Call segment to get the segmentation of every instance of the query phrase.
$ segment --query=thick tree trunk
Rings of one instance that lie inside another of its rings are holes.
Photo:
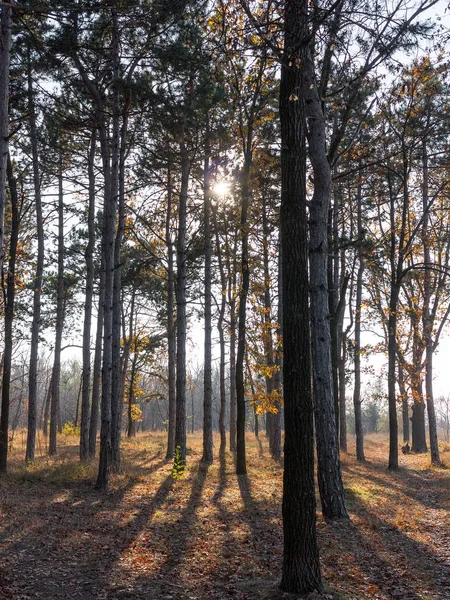
[[[186,278],[187,274],[186,251],[187,201],[190,166],[190,162],[184,141],[180,143],[181,161],[181,185],[179,199],[177,249],[176,257],[177,261],[176,291],[177,325],[176,404],[176,417],[175,446],[179,449],[181,461],[186,461],[186,325]]]
[[[168,274],[167,297],[167,327],[168,349],[168,398],[169,402],[168,419],[168,437],[166,459],[173,459],[175,451],[176,402],[176,333],[174,315],[174,253],[170,227],[172,212],[172,185],[171,170],[168,166],[167,183],[167,202],[166,225],[166,242],[168,254]]]
[[[331,195],[331,171],[326,152],[326,136],[325,121],[315,81],[314,66],[309,45],[305,44],[300,53],[300,71],[303,76],[301,93],[305,100],[309,154],[314,176],[314,188],[310,210],[310,280],[313,380],[319,489],[324,517],[328,519],[348,518],[340,466],[333,391],[331,346],[328,295],[328,233],[327,228],[329,204]]]
[[[42,208],[38,145],[36,122],[32,83],[31,60],[29,60],[28,71],[28,108],[32,157],[33,179],[34,199],[36,219],[37,254],[36,268],[33,286],[33,314],[32,318],[28,383],[28,420],[27,443],[25,461],[34,461],[35,453],[36,427],[37,397],[37,376],[39,337],[41,322],[41,310],[42,280],[44,265],[44,232]]]
[[[212,301],[211,284],[211,260],[212,256],[211,241],[211,201],[209,151],[208,148],[204,163],[204,220],[205,254],[204,283],[205,290],[204,295],[205,308],[204,323],[204,384],[203,415],[203,449],[202,462],[210,464],[213,460],[212,412],[212,324],[211,305]]]
[[[95,242],[95,177],[94,168],[96,141],[95,130],[92,135],[88,161],[89,194],[88,217],[88,242],[85,251],[86,273],[84,315],[82,361],[83,359],[82,378],[81,411],[80,434],[80,459],[85,461],[89,456],[89,424],[90,402],[91,367],[91,354],[90,350],[94,275],[94,255],[93,257]]]
[[[308,246],[306,204],[306,168],[305,119],[303,99],[299,92],[302,82],[297,63],[303,59],[299,50],[308,34],[306,23],[308,6],[306,0],[285,0],[284,28],[285,33],[280,92],[281,148],[281,164],[282,180],[280,225],[281,235],[283,297],[283,372],[285,415],[285,434],[283,492],[283,503],[282,507],[284,540],[281,589],[290,593],[307,594],[322,589],[316,533],[316,510],[314,486],[314,456],[313,407],[311,391],[311,359],[308,284]]]
[[[6,473],[7,469],[8,436],[10,393],[13,341],[14,304],[15,296],[15,278],[16,262],[19,228],[19,206],[16,182],[14,177],[10,158],[8,153],[7,162],[7,176],[9,184],[11,211],[11,228],[10,241],[8,255],[8,269],[6,277],[6,291],[4,288],[4,322],[5,326],[4,335],[3,370],[1,396],[0,441],[0,473]]]

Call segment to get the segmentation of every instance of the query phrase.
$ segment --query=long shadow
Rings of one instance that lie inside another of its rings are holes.
[[[359,497],[349,492],[350,500],[364,520],[371,526],[373,531],[369,538],[351,524],[342,525],[338,528],[332,530],[340,550],[338,556],[352,555],[361,570],[365,575],[365,583],[370,583],[377,586],[395,600],[421,600],[424,596],[425,583],[427,592],[431,591],[434,598],[446,600],[450,597],[450,564],[436,564],[437,556],[422,544],[412,539],[377,516],[369,511]],[[384,553],[390,555],[390,560],[380,555],[378,548],[382,548]],[[446,586],[441,583],[447,581]]]
[[[142,575],[136,578],[128,587],[131,592],[130,598],[144,597],[151,598],[164,597],[164,594],[171,594],[178,600],[184,598],[187,591],[181,582],[181,573],[183,566],[183,559],[186,554],[193,539],[193,532],[197,519],[197,511],[201,503],[203,490],[208,472],[208,465],[200,465],[195,475],[187,505],[180,516],[175,522],[165,525],[164,532],[165,552],[167,556],[167,560],[157,572],[149,575]],[[151,550],[152,542],[150,538],[149,545]]]
[[[450,492],[450,483],[446,483],[446,479],[430,478],[424,476],[422,472],[418,473],[407,469],[402,469],[400,472],[402,479],[396,478],[394,473],[389,479],[389,486],[401,492],[413,500],[429,508],[437,508],[436,504],[440,501],[432,497],[433,493],[439,494],[444,500]],[[386,489],[387,480],[374,474],[372,470],[363,472],[352,468],[346,465],[342,470],[358,477],[372,482]]]
[[[21,593],[32,594],[33,598],[82,598],[88,600],[95,598],[108,586],[110,573],[122,553],[140,533],[159,506],[163,504],[173,484],[173,479],[169,475],[151,498],[144,498],[137,513],[132,520],[126,519],[120,509],[126,495],[131,492],[141,478],[131,477],[117,490],[101,496],[84,482],[62,487],[51,486],[53,494],[48,495],[48,486],[34,483],[30,498],[34,506],[33,515],[28,517],[30,521],[28,531],[19,539],[15,537],[13,529],[3,532],[0,554],[0,566],[9,561],[15,573],[21,573],[18,583]],[[149,475],[165,464],[163,460],[144,470]],[[38,582],[45,579],[45,590],[41,593]],[[13,524],[17,531],[20,514]]]

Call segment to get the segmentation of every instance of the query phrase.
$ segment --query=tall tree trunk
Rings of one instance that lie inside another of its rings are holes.
[[[205,252],[204,285],[205,289],[204,296],[205,307],[204,324],[204,384],[203,415],[203,450],[202,461],[210,464],[213,460],[212,412],[212,326],[211,305],[212,301],[211,286],[211,260],[212,256],[211,241],[211,203],[210,180],[209,147],[205,152],[207,152],[204,163],[204,222]]]
[[[338,196],[335,192],[333,199],[333,205],[329,207],[328,224],[328,241],[330,249],[328,260],[328,300],[329,304],[332,366],[333,390],[334,405],[336,422],[336,429],[338,436],[338,443],[340,444],[339,436],[340,432],[339,390],[339,376],[338,372],[339,362],[339,327],[337,310],[339,299],[339,254],[337,245],[338,243]]]
[[[328,233],[327,229],[329,205],[331,193],[331,171],[326,152],[326,138],[325,119],[315,81],[314,65],[309,44],[304,44],[301,52],[299,69],[302,75],[302,93],[305,103],[309,156],[313,170],[314,188],[310,211],[310,278],[312,353],[313,365],[313,388],[315,403],[315,417],[319,489],[324,517],[328,519],[348,518],[339,459],[339,454],[334,405],[328,295]],[[308,3],[304,1],[305,15],[300,17],[306,24]]]
[[[94,129],[92,134],[88,162],[89,198],[88,211],[88,242],[85,251],[86,272],[83,337],[82,362],[83,360],[82,376],[81,414],[80,431],[80,459],[85,461],[89,456],[89,423],[90,401],[91,367],[91,354],[90,349],[93,295],[94,271],[95,221],[95,177],[94,168],[96,141],[96,133]]]
[[[62,339],[64,323],[65,288],[64,283],[64,256],[65,252],[64,227],[64,203],[63,180],[62,170],[63,166],[62,157],[59,158],[58,173],[58,256],[57,287],[56,323],[55,332],[54,360],[51,393],[50,418],[49,455],[55,455],[57,452],[57,440],[58,410],[60,403],[60,389],[61,355]]]
[[[249,123],[247,150],[244,161],[244,167],[241,174],[241,213],[240,226],[241,248],[241,284],[239,296],[238,323],[238,342],[236,360],[236,401],[237,409],[236,432],[237,436],[236,475],[246,475],[245,419],[245,380],[244,363],[246,339],[246,308],[250,277],[249,278],[248,217],[248,209],[250,193],[249,188],[249,179],[252,156],[251,145],[252,131]]]
[[[113,367],[113,299],[115,255],[114,246],[115,242],[118,186],[118,157],[119,135],[118,110],[118,82],[114,82],[112,126],[112,140],[110,140],[105,115],[105,109],[101,97],[97,98],[97,115],[104,181],[104,205],[103,216],[104,222],[102,240],[102,254],[105,272],[104,301],[103,358],[102,371],[101,420],[99,468],[95,488],[104,492],[108,486],[112,450],[111,445],[112,427]],[[112,73],[119,73],[119,37],[116,10],[111,11],[113,25],[112,29],[110,51]]]
[[[0,273],[3,269],[4,218],[6,201],[6,179],[8,148],[9,116],[8,102],[9,96],[9,74],[11,39],[11,20],[12,10],[10,6],[5,5],[1,7],[0,24]],[[2,411],[0,421],[0,472],[6,472],[7,468],[8,438],[9,402],[9,398],[5,398],[5,404],[3,407],[3,392],[2,395]]]
[[[355,422],[356,446],[356,457],[358,461],[365,461],[364,448],[364,440],[361,405],[361,321],[362,299],[363,277],[365,266],[362,242],[362,195],[361,184],[359,180],[358,184],[357,201],[357,220],[358,254],[358,268],[356,285],[355,324],[354,353],[354,391],[353,398]]]
[[[7,158],[7,176],[9,184],[11,209],[11,230],[8,257],[8,270],[6,276],[6,291],[5,288],[4,273],[1,274],[4,297],[4,322],[5,326],[4,337],[3,370],[1,396],[0,441],[0,472],[6,473],[7,469],[8,436],[10,393],[13,341],[14,304],[15,296],[15,280],[16,260],[20,220],[19,215],[19,206],[16,182],[13,172],[9,154]]]
[[[277,368],[274,375],[274,392],[276,393],[278,401],[278,412],[272,415],[271,439],[273,450],[273,457],[278,460],[281,456],[281,422],[283,406],[282,401],[283,397],[282,382],[282,368],[283,370],[282,358],[283,354],[282,349],[282,325],[283,321],[282,300],[282,267],[281,244],[279,242],[278,255],[278,291],[277,322],[275,357],[275,365]]]
[[[345,250],[342,249],[340,261],[341,265],[339,279],[341,283],[340,297],[338,305],[336,309],[337,313],[337,328],[338,364],[338,390],[339,396],[338,403],[340,414],[339,423],[340,431],[339,440],[340,450],[347,453],[347,433],[346,400],[346,390],[345,371],[347,347],[347,329],[344,334],[344,320],[347,288],[350,276],[345,273]]]
[[[316,509],[314,485],[314,457],[313,406],[311,390],[311,359],[308,286],[308,245],[306,203],[306,172],[305,117],[303,99],[299,93],[302,82],[301,70],[296,67],[301,59],[300,50],[308,36],[306,23],[307,15],[307,2],[303,0],[285,0],[284,27],[284,50],[282,64],[280,92],[281,148],[281,203],[280,226],[282,260],[283,304],[283,373],[285,416],[285,436],[282,515],[284,539],[281,589],[290,593],[307,594],[322,589],[316,531]]]
[[[176,257],[177,261],[176,292],[177,320],[177,353],[176,376],[176,417],[175,446],[179,448],[181,462],[186,462],[186,326],[186,279],[187,273],[186,252],[187,199],[190,168],[190,163],[186,146],[184,140],[180,143],[181,163],[181,185],[179,199],[177,249]]]
[[[4,235],[4,218],[6,199],[7,160],[8,150],[9,120],[9,74],[10,60],[11,38],[11,23],[12,11],[11,6],[5,4],[1,7],[0,22],[0,249],[3,249]],[[0,262],[2,260],[3,252],[1,252]],[[0,444],[3,444],[3,440],[0,440]]]
[[[263,258],[264,280],[264,308],[263,341],[266,365],[270,373],[266,380],[266,391],[270,399],[270,403],[274,401],[274,393],[276,381],[275,373],[276,367],[274,357],[274,353],[272,331],[273,326],[272,319],[272,306],[270,290],[269,250],[270,236],[267,215],[266,197],[263,195],[262,217],[263,239]],[[276,413],[266,413],[270,420],[269,435],[269,447],[272,457],[277,460],[281,457],[281,446],[278,439],[278,435],[279,431],[276,427],[274,422]],[[278,402],[276,407],[279,412],[280,406]]]
[[[101,397],[101,378],[102,356],[102,339],[104,320],[104,306],[105,284],[105,273],[102,265],[100,269],[99,293],[97,317],[97,323],[95,343],[92,382],[92,388],[91,411],[89,427],[89,457],[94,458],[96,451],[96,446],[98,426],[100,397]]]
[[[168,275],[167,298],[167,327],[168,349],[168,393],[169,399],[168,426],[168,437],[166,459],[173,459],[175,451],[176,402],[176,332],[174,316],[174,256],[173,243],[171,237],[170,225],[172,214],[172,184],[171,169],[169,165],[167,173],[167,202],[166,225],[166,242],[168,254]]]
[[[237,435],[236,428],[237,419],[236,392],[236,328],[237,324],[236,313],[237,266],[237,235],[234,236],[233,257],[232,262],[229,256],[229,252],[227,252],[227,256],[229,279],[229,289],[228,293],[230,309],[230,375],[230,390],[229,394],[230,398],[230,452],[236,452],[236,439]]]
[[[433,392],[433,317],[430,310],[432,285],[431,277],[432,273],[431,268],[432,263],[430,250],[429,227],[429,191],[428,187],[429,181],[427,138],[425,137],[422,144],[422,171],[423,175],[422,192],[423,225],[422,228],[422,239],[425,267],[423,288],[424,286],[423,325],[424,341],[426,346],[425,353],[425,381],[426,401],[428,417],[431,459],[431,463],[435,465],[440,465],[440,460]]]
[[[118,208],[118,219],[116,236],[114,246],[114,270],[113,293],[113,326],[112,359],[113,370],[112,377],[111,424],[111,470],[116,473],[121,473],[121,460],[120,449],[123,397],[122,393],[121,358],[121,309],[122,305],[121,264],[121,252],[125,228],[125,174],[126,146],[128,122],[128,115],[131,103],[131,92],[126,89],[124,105],[122,111],[122,124],[120,132],[117,136],[118,149],[116,158],[115,146],[116,142],[115,126],[113,123],[113,151],[112,172],[113,182],[117,180]],[[116,91],[114,99],[113,118],[117,113],[117,121],[119,121],[119,90]],[[118,64],[114,77],[117,81],[119,77]],[[117,159],[117,168],[114,164]]]
[[[36,426],[37,398],[37,376],[39,337],[41,322],[41,309],[42,281],[44,265],[44,231],[41,196],[41,186],[39,166],[38,138],[37,134],[31,66],[31,59],[29,56],[28,73],[28,106],[31,148],[32,154],[33,183],[36,220],[37,254],[36,268],[33,286],[33,314],[32,318],[28,383],[28,419],[27,442],[25,460],[30,461],[34,460],[35,454]]]
[[[214,225],[216,248],[219,269],[221,289],[221,300],[217,324],[217,328],[219,335],[219,347],[220,351],[219,366],[219,380],[220,398],[219,421],[220,444],[219,453],[224,454],[226,447],[226,432],[225,423],[226,401],[225,370],[225,338],[224,323],[226,304],[226,295],[227,285],[220,243],[217,219],[217,214],[214,209],[212,212]]]

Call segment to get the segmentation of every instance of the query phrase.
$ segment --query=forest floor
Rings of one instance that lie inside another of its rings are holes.
[[[216,600],[235,599],[276,600],[290,597],[277,590],[282,553],[281,516],[282,467],[270,458],[263,434],[258,441],[248,433],[248,476],[238,478],[234,473],[233,455],[227,453],[223,461],[216,460],[207,470],[200,469],[201,434],[188,436],[188,468],[183,480],[173,480],[165,458],[163,434],[143,434],[123,445],[124,474],[112,477],[109,493],[101,494],[93,490],[97,464],[79,464],[75,437],[60,436],[58,458],[40,457],[28,468],[23,463],[25,437],[21,433],[15,437],[8,476],[0,479],[0,598],[19,600],[77,599]],[[401,467],[396,474],[386,471],[387,441],[383,436],[369,436],[366,441],[366,464],[356,463],[353,445],[342,461],[351,522],[328,524],[321,518],[318,503],[318,532],[322,569],[326,590],[322,598],[337,599],[450,600],[450,470],[430,468],[428,455],[400,455]],[[443,446],[442,458],[450,467],[450,446]]]

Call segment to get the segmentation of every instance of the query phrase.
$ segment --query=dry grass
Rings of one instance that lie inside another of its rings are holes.
[[[205,470],[200,469],[201,436],[188,436],[190,452],[187,472],[181,481],[173,481],[164,454],[165,443],[163,434],[145,434],[123,444],[123,474],[112,477],[110,491],[103,496],[93,491],[96,463],[79,464],[76,438],[61,435],[59,456],[50,459],[45,456],[45,443],[40,443],[42,454],[29,466],[23,465],[24,437],[19,433],[14,440],[8,477],[0,479],[0,598],[166,599],[273,599],[286,597],[275,588],[279,580],[282,547],[281,524],[282,467],[270,459],[264,436],[258,441],[248,434],[248,477],[236,477],[231,453]],[[327,524],[318,516],[318,531],[323,571],[327,586],[324,598],[347,599],[450,600],[450,473],[445,469],[430,469],[428,456],[401,455],[401,468],[396,474],[386,471],[387,442],[383,436],[371,436],[366,441],[367,464],[358,464],[351,452],[342,459],[351,523]],[[448,447],[442,457],[450,465],[450,453]]]

